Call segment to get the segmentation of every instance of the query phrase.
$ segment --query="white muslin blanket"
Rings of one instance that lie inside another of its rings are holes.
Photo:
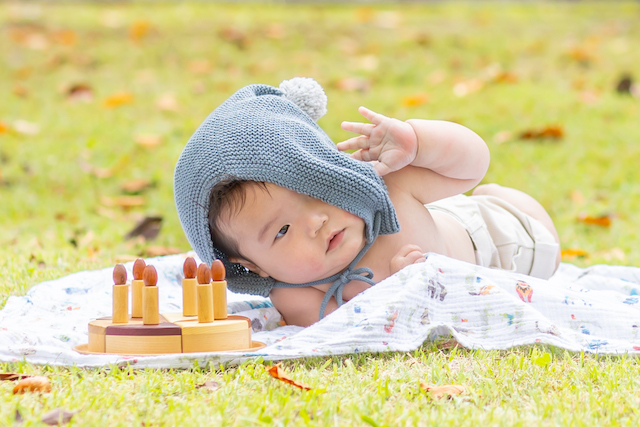
[[[252,319],[253,340],[264,342],[268,346],[252,353],[232,352],[177,354],[157,356],[82,355],[74,351],[72,347],[88,342],[88,323],[91,319],[111,315],[112,268],[82,272],[36,285],[24,296],[10,297],[0,313],[0,362],[26,360],[33,363],[90,367],[129,364],[139,367],[171,367],[188,368],[198,364],[237,364],[246,359],[260,357],[267,360],[346,354],[362,352],[409,351],[438,336],[452,336],[464,347],[475,349],[505,349],[516,346],[542,343],[574,351],[597,352],[603,354],[640,354],[640,313],[638,306],[640,287],[640,268],[599,265],[583,269],[565,263],[549,281],[508,272],[480,267],[435,254],[429,254],[425,263],[411,265],[359,295],[319,322],[309,327],[281,326],[281,316],[268,300],[259,297],[229,293],[229,311]],[[161,312],[180,312],[183,254],[146,260],[158,270]],[[131,278],[132,262],[126,265]]]

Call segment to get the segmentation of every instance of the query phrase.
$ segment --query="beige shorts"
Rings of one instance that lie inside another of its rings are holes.
[[[492,196],[470,196],[458,195],[426,205],[429,210],[436,210],[449,214],[464,226],[468,233],[474,246],[477,264],[482,266],[507,270],[547,279],[554,273],[559,246],[550,231],[538,221],[502,199]]]

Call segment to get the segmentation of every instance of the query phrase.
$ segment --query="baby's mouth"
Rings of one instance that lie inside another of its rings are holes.
[[[341,230],[333,233],[332,234],[328,239],[327,252],[328,252],[332,250],[338,246],[341,242],[343,240],[344,234],[344,229]]]

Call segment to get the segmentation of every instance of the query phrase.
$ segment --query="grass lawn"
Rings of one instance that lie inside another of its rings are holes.
[[[256,82],[275,84],[293,76],[312,76],[324,86],[329,98],[329,113],[319,122],[336,142],[349,136],[338,128],[341,120],[357,120],[359,104],[401,119],[417,117],[450,120],[464,124],[481,135],[490,147],[493,161],[485,180],[519,188],[539,199],[555,219],[564,249],[576,249],[564,259],[582,266],[601,263],[640,265],[640,169],[640,94],[617,94],[616,86],[625,72],[640,78],[640,7],[639,3],[453,3],[382,5],[284,5],[184,3],[2,3],[0,12],[0,309],[10,295],[22,295],[33,285],[80,270],[101,268],[136,257],[190,249],[178,222],[172,195],[173,166],[187,139],[209,112],[238,88]],[[430,344],[408,354],[377,354],[289,361],[282,364],[292,377],[313,387],[303,392],[270,378],[260,362],[235,367],[201,366],[187,371],[114,369],[96,370],[0,363],[0,371],[47,375],[54,385],[51,394],[12,395],[13,382],[0,380],[0,425],[12,425],[18,408],[26,425],[38,425],[43,414],[58,407],[76,412],[71,425],[516,425],[638,425],[640,374],[636,360],[567,353],[539,347],[498,352],[440,349]],[[162,229],[155,241],[123,238],[144,216],[162,216]],[[420,390],[419,383],[466,385],[468,393],[452,400],[431,400]],[[522,139],[522,134],[546,133],[560,138]],[[195,387],[209,379],[218,383],[217,391]],[[603,227],[578,219],[587,217],[611,224]]]

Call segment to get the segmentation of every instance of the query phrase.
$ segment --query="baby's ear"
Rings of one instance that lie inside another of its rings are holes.
[[[231,257],[228,261],[235,263],[240,263],[242,266],[255,273],[262,277],[269,277],[269,275],[263,271],[255,264],[247,260],[241,258]]]

